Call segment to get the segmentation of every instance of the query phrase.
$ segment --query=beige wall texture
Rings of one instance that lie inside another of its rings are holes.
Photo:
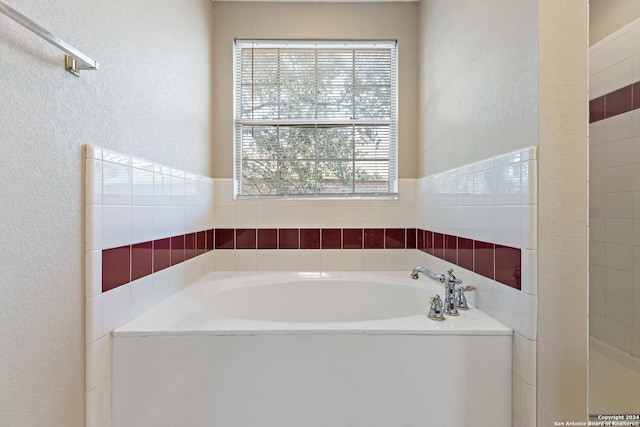
[[[100,71],[84,71],[78,79],[62,69],[63,53],[0,14],[0,192],[0,233],[3,243],[0,248],[0,427],[84,427],[84,242],[83,144],[91,143],[149,158],[168,165],[211,176],[210,133],[210,60],[209,37],[212,7],[210,0],[117,0],[102,2],[82,0],[22,1],[12,2],[20,11],[100,62]]]
[[[418,54],[417,45],[418,19],[418,4],[414,2],[398,3],[308,3],[214,2],[213,46],[213,103],[212,120],[213,126],[214,178],[231,178],[233,174],[233,76],[232,58],[234,38],[294,38],[373,39],[397,39],[399,63],[399,130],[399,178],[417,178],[417,81]]]
[[[640,1],[636,0],[589,0],[589,45],[592,45],[603,39],[609,35],[640,17]]]
[[[537,145],[537,42],[537,2],[533,0],[490,0],[486,1],[466,0],[449,1],[439,0],[421,0],[420,5],[420,79],[419,176],[425,176],[521,148]]]
[[[555,421],[587,421],[587,320],[588,264],[587,217],[588,213],[587,192],[588,169],[587,156],[588,88],[587,81],[588,17],[586,0],[559,1],[555,0],[539,0],[539,103],[538,218],[538,403],[537,418],[539,426],[552,426]]]

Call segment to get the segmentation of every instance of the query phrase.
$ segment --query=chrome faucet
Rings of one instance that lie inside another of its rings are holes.
[[[444,314],[451,316],[455,316],[459,315],[458,308],[455,296],[455,286],[462,283],[462,280],[458,279],[452,274],[454,270],[449,269],[446,274],[436,274],[424,267],[419,266],[414,268],[410,276],[412,279],[417,280],[419,277],[419,273],[423,273],[433,280],[444,284],[445,288],[444,309]]]

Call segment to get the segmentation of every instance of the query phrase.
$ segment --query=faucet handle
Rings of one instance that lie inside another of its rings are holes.
[[[463,293],[467,291],[472,291],[476,289],[476,287],[472,285],[467,285],[469,286],[460,286],[456,288],[457,294],[455,298],[456,302],[456,304],[460,310],[468,310],[469,308],[466,297]]]
[[[457,284],[461,284],[462,282],[462,280],[457,278],[453,275],[453,269],[451,268],[450,267],[447,271],[447,276],[446,274],[443,278],[443,281],[447,281],[450,283]]]
[[[445,320],[443,309],[443,304],[441,299],[439,295],[435,295],[428,300],[431,305],[428,317],[433,320],[440,321]]]

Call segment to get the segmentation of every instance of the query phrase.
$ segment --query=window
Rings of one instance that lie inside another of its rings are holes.
[[[235,106],[234,110],[235,138],[235,194],[239,197],[247,196],[298,197],[310,196],[335,197],[347,196],[360,197],[393,196],[397,195],[397,100],[396,41],[366,42],[258,41],[235,40]]]

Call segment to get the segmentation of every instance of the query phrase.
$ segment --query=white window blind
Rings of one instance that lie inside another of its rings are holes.
[[[330,197],[339,196],[387,196],[397,194],[397,97],[396,42],[261,41],[235,40],[235,105],[234,109],[235,137],[235,187],[237,196],[301,196],[310,195]]]

